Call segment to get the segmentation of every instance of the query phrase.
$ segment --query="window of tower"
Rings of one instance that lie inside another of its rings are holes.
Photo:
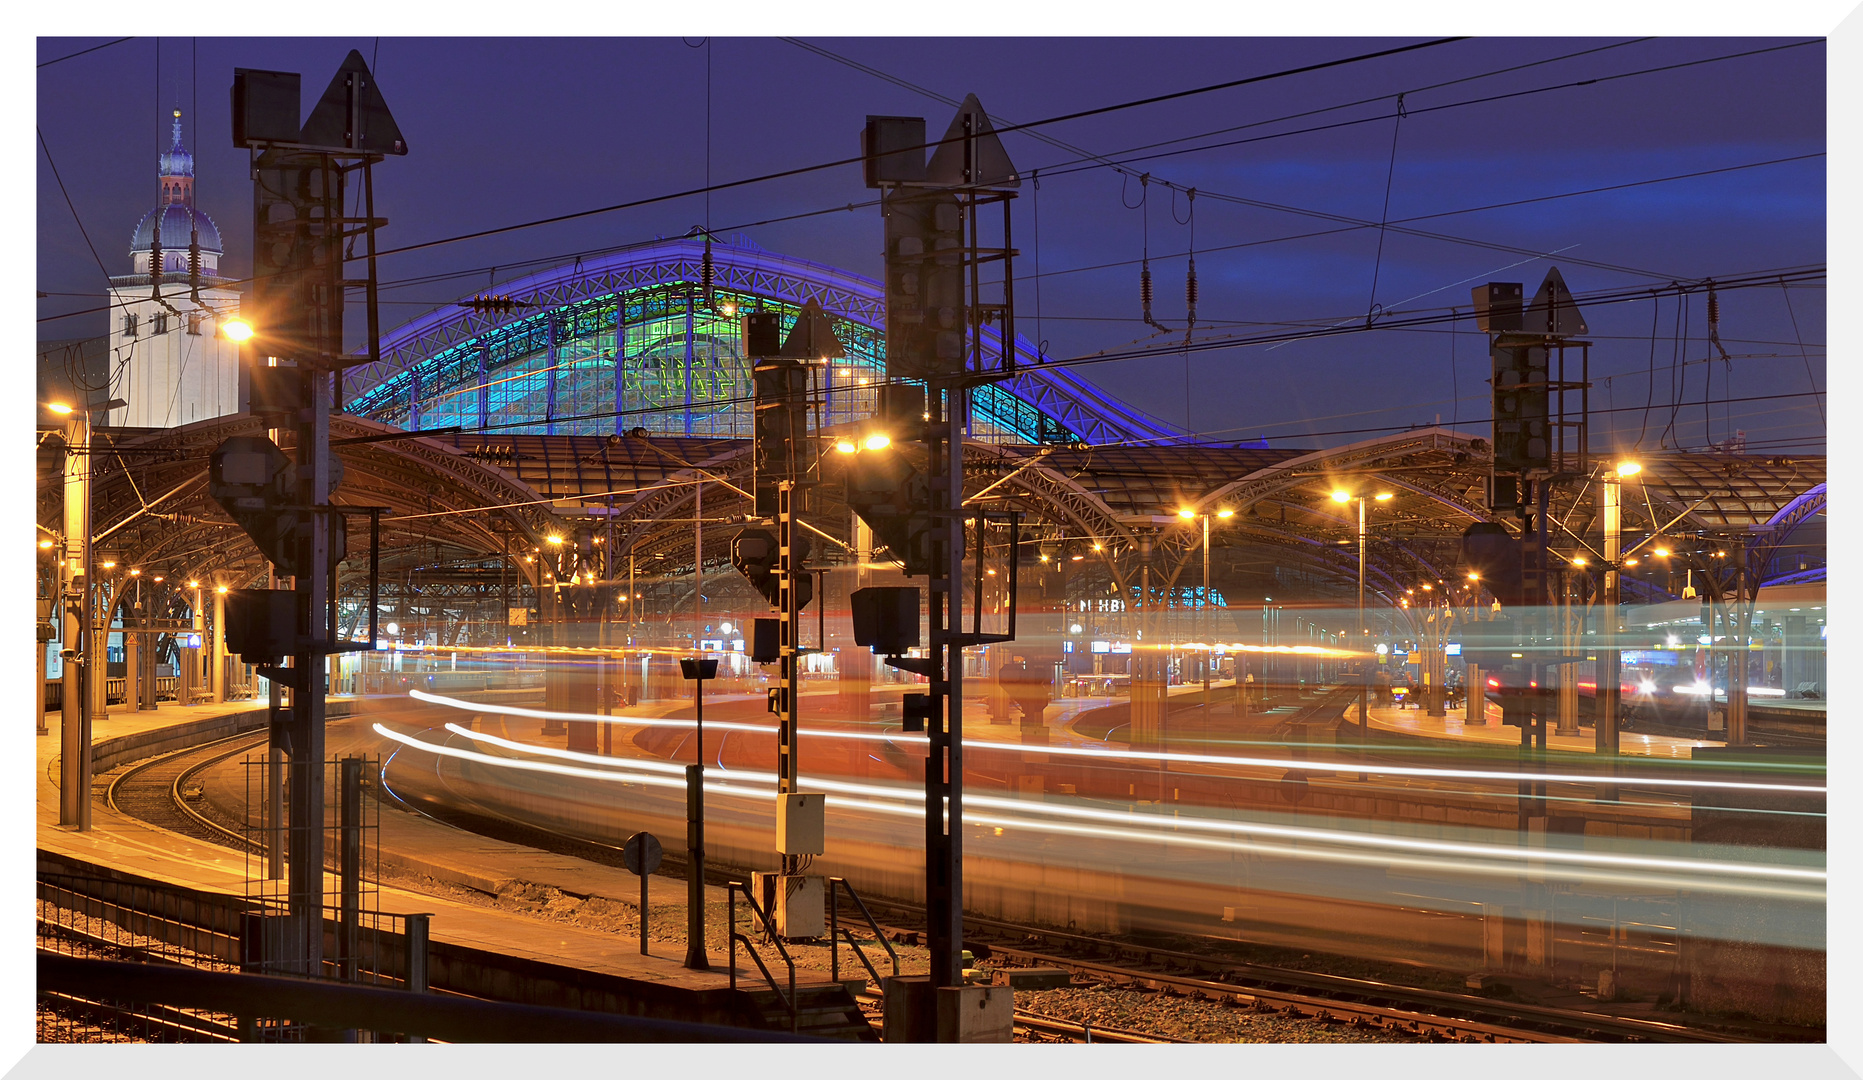
[[[158,312],[153,315],[153,322],[152,333],[158,335],[165,334],[168,329],[168,315],[164,312]]]
[[[136,337],[138,334],[138,315],[134,313],[126,313],[123,317],[123,334],[127,337]]]

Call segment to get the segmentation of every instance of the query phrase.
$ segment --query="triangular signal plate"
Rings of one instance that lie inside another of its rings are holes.
[[[969,94],[964,100],[927,166],[927,181],[934,185],[948,187],[979,187],[989,189],[1019,188],[1021,179],[975,94]],[[975,159],[972,177],[965,177],[964,118],[972,117],[972,133],[975,137]]]
[[[1526,312],[1523,323],[1523,330],[1528,333],[1565,337],[1588,334],[1587,325],[1559,270],[1554,266],[1549,269],[1547,275]]]
[[[351,50],[301,130],[301,142],[310,146],[375,154],[406,155],[407,146],[367,65],[358,51]],[[356,129],[351,131],[352,103],[355,109]]]
[[[845,357],[845,348],[834,332],[831,321],[822,310],[818,302],[812,299],[805,303],[779,353],[779,357],[803,360],[813,360]]]

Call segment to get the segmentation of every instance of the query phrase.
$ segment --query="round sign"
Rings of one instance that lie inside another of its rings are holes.
[[[662,859],[662,846],[659,840],[649,832],[639,832],[632,835],[623,843],[622,854],[624,864],[629,871],[641,876],[651,874],[660,866]]]

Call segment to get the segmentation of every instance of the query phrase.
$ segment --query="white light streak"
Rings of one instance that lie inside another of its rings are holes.
[[[966,815],[966,824],[1278,855],[1284,857],[1387,866],[1395,860],[1408,867],[1503,876],[1519,875],[1523,861],[1530,872],[1564,880],[1596,878],[1603,869],[1618,871],[1613,880],[1649,885],[1676,885],[1668,875],[1687,875],[1701,887],[1746,893],[1751,887],[1725,879],[1770,879],[1781,884],[1764,888],[1764,894],[1815,898],[1803,888],[1787,888],[1785,882],[1806,883],[1821,899],[1825,869],[1443,841],[1254,822],[1149,815],[971,794],[965,802],[978,808],[1070,819],[1066,821],[1039,821],[1026,816]],[[376,732],[406,745],[493,766],[683,789],[683,780],[627,773],[627,767],[683,772],[683,767],[660,762],[617,761],[571,751],[535,746],[446,725],[453,734],[520,752],[603,765],[601,770],[506,758],[434,744],[376,725]],[[867,810],[914,817],[922,808],[922,794],[914,789],[806,777],[810,788],[859,797]],[[775,776],[720,768],[737,781],[708,784],[713,792],[774,800]]]
[[[1288,759],[1048,745],[1042,749],[1043,754],[1155,762],[1164,761],[1225,766],[1286,769],[1295,765]],[[657,727],[692,728],[693,720],[598,715],[475,703],[411,689],[409,695],[419,700],[466,711],[527,717]],[[1536,773],[1525,774],[1500,770],[1455,769],[1380,765],[1374,771],[1386,775],[1516,781],[1525,780],[1598,784],[1600,778],[1582,774]],[[1618,784],[1632,783],[1654,787],[1774,791],[1824,794],[1826,786],[1627,776],[1616,778]],[[923,736],[876,732],[842,731],[804,728],[807,736],[883,742],[922,741]],[[773,726],[713,721],[708,728],[775,735]],[[966,739],[967,749],[1024,753],[1023,745]]]

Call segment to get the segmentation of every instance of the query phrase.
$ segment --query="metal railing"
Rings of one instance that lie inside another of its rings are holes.
[[[732,990],[737,990],[736,946],[741,941],[771,989],[779,996],[790,1016],[792,1034],[799,1027],[799,1013],[795,983],[795,965],[766,911],[758,905],[747,883],[740,881],[728,881],[727,886],[727,912],[729,985]],[[770,940],[776,947],[788,968],[788,993],[784,994],[749,938],[738,931],[735,916],[735,897],[740,892]]]
[[[388,1032],[455,1042],[662,1042],[696,1043],[790,1041],[765,1031],[543,1006],[505,1003],[299,978],[278,977],[96,959],[40,951],[36,961],[40,1002],[86,1003],[94,1016],[104,1011],[160,1021],[128,1034],[136,1041],[232,1041],[236,1036],[229,1018],[245,1029],[256,1018],[285,1018],[343,1040],[363,1041],[349,1032]]]
[[[893,977],[899,977],[899,958],[894,948],[881,931],[869,910],[850,883],[841,877],[829,877],[828,911],[830,926],[831,978],[839,983],[839,940],[844,936],[867,971],[875,985],[885,987],[881,977],[854,937],[851,930],[840,926],[838,918],[838,893],[844,888],[872,931],[875,939],[884,947],[891,961]]]
[[[279,936],[279,920],[266,920],[262,906],[242,898],[83,865],[64,866],[41,855],[37,876],[37,941],[41,955],[81,960],[125,962],[157,972],[250,973],[269,971],[266,945]],[[73,985],[53,986],[41,982],[39,1024],[42,1041],[263,1041],[299,1041],[307,1036],[302,1020],[290,1013],[264,1014],[245,1009],[214,1009],[156,995],[84,992]],[[363,949],[356,950],[355,922],[339,916],[321,920],[327,958],[318,974],[424,994],[428,988],[429,916],[363,912]],[[369,1028],[368,1023],[350,1023],[347,1028]]]

